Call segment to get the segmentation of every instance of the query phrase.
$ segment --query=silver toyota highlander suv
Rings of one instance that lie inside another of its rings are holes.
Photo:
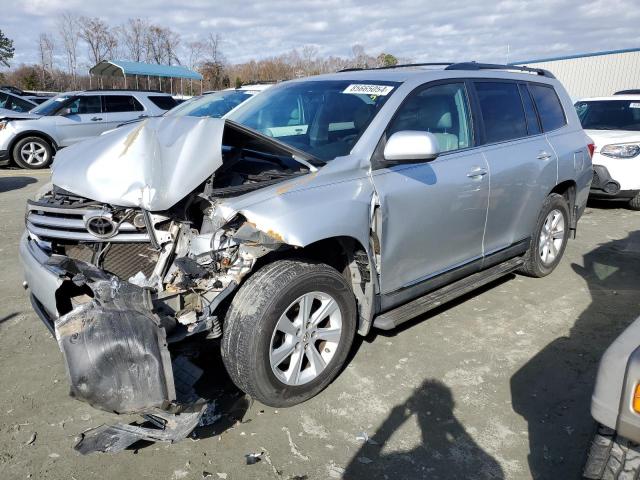
[[[101,90],[89,90],[83,91],[62,93],[33,108],[29,113],[0,115],[0,165],[5,165],[11,162],[20,167],[28,169],[38,169],[47,167],[52,161],[56,151],[85,139],[96,136],[129,120],[160,115],[177,104],[169,94],[151,91]]]
[[[184,357],[218,344],[229,376],[242,391],[270,406],[290,406],[309,399],[328,385],[344,365],[355,335],[367,335],[371,328],[389,329],[514,270],[539,278],[555,269],[586,205],[592,174],[589,144],[570,99],[560,83],[548,71],[472,63],[448,65],[347,71],[280,83],[241,105],[224,118],[165,117],[125,126],[61,151],[53,167],[52,183],[27,205],[26,230],[19,246],[34,309],[55,335],[66,361],[72,396],[110,412],[143,412],[152,409],[179,411]]]

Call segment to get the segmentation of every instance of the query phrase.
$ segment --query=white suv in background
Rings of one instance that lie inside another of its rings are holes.
[[[83,91],[62,93],[35,108],[27,115],[15,116],[8,115],[0,120],[0,166],[12,162],[23,168],[36,169],[47,167],[51,162],[55,153],[59,149],[100,134],[132,119],[160,115],[177,104],[169,94],[154,91],[89,90]]]
[[[640,95],[617,94],[609,97],[588,98],[578,101],[575,105],[581,124],[594,143],[593,163],[594,175],[590,196],[600,198],[628,199],[629,208],[640,211]]]

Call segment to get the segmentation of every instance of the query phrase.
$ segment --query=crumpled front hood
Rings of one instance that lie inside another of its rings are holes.
[[[8,109],[0,108],[0,120],[26,119],[37,119],[41,117],[40,115],[32,113],[26,112],[17,112]]]
[[[152,211],[166,210],[183,198],[204,181],[222,165],[222,138],[225,121],[217,118],[181,117],[161,117],[147,119],[141,122],[121,127],[102,135],[65,148],[58,153],[52,168],[52,181],[54,185],[81,196],[109,204],[128,207],[139,207]]]

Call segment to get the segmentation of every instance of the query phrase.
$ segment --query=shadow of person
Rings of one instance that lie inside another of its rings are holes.
[[[362,445],[345,470],[344,479],[359,479],[388,478],[393,480],[426,478],[431,479],[504,479],[503,471],[496,460],[479,447],[456,418],[453,411],[455,405],[451,391],[447,386],[435,379],[427,379],[418,387],[407,401],[394,407],[388,417],[369,440]],[[390,439],[402,426],[414,416],[421,430],[421,443],[410,450],[399,450],[388,452]]]
[[[8,192],[8,191],[21,189],[26,186],[37,182],[37,179],[32,177],[26,176],[14,176],[10,177],[4,177],[0,178],[0,193]]]
[[[640,231],[635,231],[623,239],[602,244],[584,256],[584,267],[573,263],[572,268],[586,281],[592,299],[590,305],[580,315],[567,336],[558,337],[533,357],[512,376],[510,383],[513,409],[528,421],[530,454],[528,460],[533,479],[565,479],[580,478],[593,430],[593,422],[590,415],[590,401],[600,356],[617,335],[640,314],[640,298],[637,293],[640,286]]]

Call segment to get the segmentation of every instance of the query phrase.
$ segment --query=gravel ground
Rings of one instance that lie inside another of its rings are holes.
[[[570,242],[561,265],[545,280],[512,275],[389,334],[376,331],[356,345],[348,367],[327,390],[303,405],[279,411],[248,400],[230,389],[218,359],[212,353],[211,366],[214,379],[226,388],[223,419],[194,438],[173,445],[151,444],[115,455],[95,454],[82,457],[73,450],[75,435],[89,428],[118,419],[70,398],[61,354],[55,341],[36,317],[21,286],[22,275],[17,255],[17,243],[23,228],[24,201],[46,182],[48,172],[0,170],[0,260],[4,288],[0,296],[0,479],[69,479],[116,478],[194,479],[317,479],[336,478],[441,479],[524,478],[565,479],[579,478],[593,428],[588,408],[598,361],[605,348],[640,312],[640,214],[606,203],[591,205],[581,220],[577,239]],[[262,452],[261,460],[248,466],[244,455]]]

